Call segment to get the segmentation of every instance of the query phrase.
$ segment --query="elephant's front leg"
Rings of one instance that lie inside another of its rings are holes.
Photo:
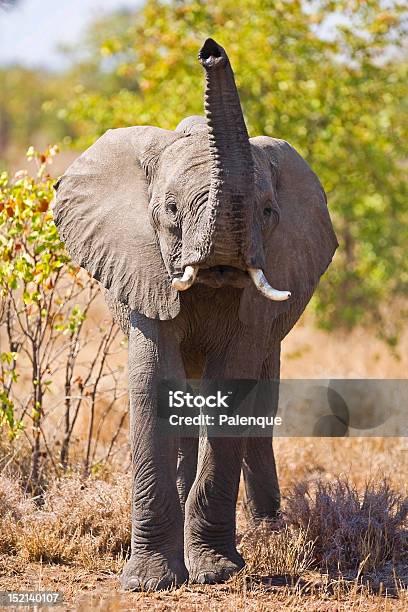
[[[246,443],[245,438],[213,437],[209,436],[200,439],[197,475],[187,500],[185,526],[185,558],[191,581],[201,583],[215,583],[224,581],[246,564],[236,548],[236,506],[242,462]],[[242,332],[230,345],[223,358],[216,356],[209,357],[204,379],[211,385],[211,379],[254,379],[259,377],[261,365],[256,355],[257,351]]]
[[[236,549],[236,526],[235,515],[241,467],[245,443],[244,438],[201,438],[200,443],[198,473],[186,503],[185,539],[186,562],[192,582],[213,584],[224,581],[246,564]]]
[[[159,435],[157,428],[157,383],[160,378],[184,378],[184,372],[172,322],[151,320],[132,312],[131,329],[129,340],[129,388],[131,416],[130,420],[133,475],[132,492],[132,547],[131,556],[124,569],[122,577],[122,586],[129,590],[150,589],[164,589],[184,583],[188,577],[183,558],[183,520],[176,485],[177,440]]]

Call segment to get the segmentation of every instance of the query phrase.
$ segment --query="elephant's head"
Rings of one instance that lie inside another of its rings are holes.
[[[103,284],[120,301],[152,318],[168,319],[176,316],[179,311],[180,292],[189,290],[194,283],[206,283],[215,287],[230,285],[242,288],[241,317],[248,320],[255,301],[270,314],[275,314],[293,300],[310,294],[329,263],[337,245],[328,214],[324,192],[316,176],[292,147],[285,142],[266,137],[249,139],[231,67],[225,50],[209,38],[200,51],[199,60],[206,73],[205,117],[192,117],[183,121],[174,132],[148,126],[110,130],[73,163],[58,183],[54,212],[55,222],[73,258]]]

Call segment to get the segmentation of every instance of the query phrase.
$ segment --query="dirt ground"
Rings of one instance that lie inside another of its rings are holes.
[[[24,570],[23,576],[17,574],[0,582],[1,589],[15,589],[18,580],[18,588],[24,590],[50,590],[63,592],[64,602],[59,609],[87,612],[91,610],[106,611],[129,610],[188,611],[192,610],[225,611],[245,610],[263,612],[283,609],[316,612],[331,611],[336,612],[354,609],[368,611],[406,610],[408,605],[406,594],[400,593],[399,598],[388,594],[373,595],[364,587],[357,587],[354,582],[338,581],[312,574],[296,581],[294,586],[287,586],[285,577],[277,576],[272,578],[259,576],[247,577],[245,584],[238,589],[229,584],[213,586],[184,586],[172,592],[154,593],[121,593],[117,578],[109,573],[101,571],[97,572],[61,566],[57,568],[38,564],[32,564]]]

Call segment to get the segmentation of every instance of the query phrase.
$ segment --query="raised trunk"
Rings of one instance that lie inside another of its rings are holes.
[[[209,131],[209,140],[212,163],[211,180],[209,198],[209,221],[206,239],[206,250],[211,262],[240,266],[244,266],[244,255],[248,248],[249,229],[252,222],[251,196],[253,192],[254,172],[250,143],[230,62],[223,48],[211,39],[207,39],[199,54],[199,59],[206,71],[205,110]]]

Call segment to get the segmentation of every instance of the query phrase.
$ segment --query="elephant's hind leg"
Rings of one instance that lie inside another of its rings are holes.
[[[243,469],[246,497],[246,508],[255,524],[265,521],[272,523],[276,521],[279,514],[280,504],[280,493],[272,442],[270,437],[261,437],[259,438],[248,438],[243,464]],[[280,344],[272,350],[263,365],[262,372],[262,379],[278,381],[280,376]],[[278,388],[273,386],[268,394],[268,402],[272,396],[276,407],[278,402]]]
[[[248,438],[246,450],[243,465],[243,470],[246,498],[246,508],[250,516],[252,521],[256,524],[266,521],[273,524],[279,516],[280,502],[280,493],[277,474],[272,442],[270,438],[265,437],[263,438]]]

